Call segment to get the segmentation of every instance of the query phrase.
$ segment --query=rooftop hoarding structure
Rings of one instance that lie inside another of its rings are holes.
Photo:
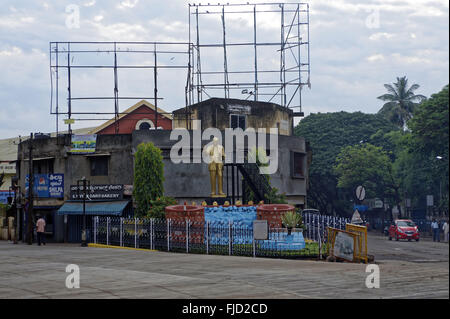
[[[189,92],[191,101],[200,102],[206,98],[217,97],[246,99],[276,103],[282,106],[294,109],[301,117],[302,107],[301,91],[304,85],[310,87],[309,10],[309,3],[268,3],[248,4],[189,4],[189,41],[192,45],[190,65],[193,65]]]
[[[188,4],[188,30],[180,29],[180,33],[186,32],[187,41],[175,42],[103,42],[99,41],[83,42],[50,42],[51,105],[50,112],[56,116],[56,132],[64,119],[70,134],[74,125],[80,121],[99,121],[110,120],[111,114],[117,119],[125,113],[128,106],[140,100],[148,100],[155,105],[156,110],[160,107],[170,111],[186,105],[186,123],[190,123],[189,106],[212,97],[231,98],[275,103],[293,110],[295,116],[303,116],[301,92],[304,86],[310,87],[309,9],[308,3],[200,4]],[[156,111],[155,122],[159,116]]]

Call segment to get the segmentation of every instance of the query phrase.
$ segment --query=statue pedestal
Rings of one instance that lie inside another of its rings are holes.
[[[231,198],[227,197],[207,197],[209,198],[205,198],[205,203],[206,201],[207,205],[213,205],[214,200],[219,205],[223,205],[227,200],[231,205]]]

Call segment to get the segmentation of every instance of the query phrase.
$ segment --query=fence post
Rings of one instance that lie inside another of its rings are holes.
[[[228,231],[229,243],[229,254],[231,257],[232,247],[232,238],[231,235],[232,237],[231,229],[232,231],[231,226],[232,228],[231,224],[231,220],[229,223]]]
[[[137,248],[137,218],[134,218],[134,248]]]
[[[120,247],[123,247],[123,217],[120,217]]]
[[[253,244],[252,242],[253,246],[253,256],[255,259],[256,255],[256,245],[255,240],[253,235],[253,240],[252,238]]]
[[[189,253],[189,229],[190,221],[188,220],[186,220],[186,253]]]
[[[313,215],[312,218],[313,216],[312,221],[312,240],[315,240],[315,226],[314,228],[315,224],[315,219]]]
[[[149,227],[150,225],[149,230],[150,244],[150,248],[151,250],[155,249],[153,247],[153,218],[151,218],[150,220]]]
[[[210,223],[208,220],[206,223],[206,254],[209,254],[209,227]]]
[[[167,222],[167,251],[170,251],[170,225],[171,219],[168,219]]]
[[[108,246],[109,244],[109,225],[110,217],[107,217],[107,240],[106,242]]]
[[[94,219],[94,243],[97,244],[97,228],[98,216],[95,216]]]
[[[319,260],[322,259],[321,249],[322,245],[322,240],[319,232],[318,244],[319,246],[319,255],[318,253]]]
[[[312,226],[311,219],[311,214],[308,213],[308,227],[309,225],[308,230],[308,236],[311,240],[312,237],[311,236],[311,230]]]

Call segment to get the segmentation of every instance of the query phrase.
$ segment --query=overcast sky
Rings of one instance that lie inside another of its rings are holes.
[[[449,73],[449,21],[448,0],[422,1],[415,0],[405,1],[382,0],[378,1],[337,0],[331,1],[310,1],[311,89],[303,89],[303,110],[306,114],[319,112],[356,111],[376,113],[383,103],[375,98],[385,92],[383,84],[394,82],[397,76],[407,76],[410,82],[421,84],[418,93],[428,96],[440,90],[448,83]],[[50,94],[49,41],[171,41],[188,42],[188,1],[182,0],[84,0],[61,1],[39,0],[34,1],[16,0],[3,0],[0,9],[0,139],[37,132],[53,132],[56,128],[54,115],[50,115]],[[184,106],[184,95],[185,75],[179,71],[160,75],[159,87],[162,100],[159,106],[169,112]],[[83,73],[73,85],[74,92],[80,96],[113,94],[112,73],[87,74]],[[150,74],[124,73],[120,74],[119,92],[124,95],[137,94],[147,96],[152,95]],[[261,37],[279,36],[279,22],[266,19],[260,22]],[[226,22],[230,31],[252,25],[246,19],[251,17],[239,17]],[[231,63],[251,61],[253,51],[247,55],[241,51],[233,56]],[[204,24],[204,37],[216,38],[220,42],[222,35],[214,31],[211,20],[211,28]],[[275,49],[273,58],[263,54],[258,63],[270,65],[279,58]],[[83,121],[76,124],[74,128],[87,127],[100,122]],[[221,53],[211,53],[211,63],[221,61]],[[173,63],[187,63],[184,58],[178,56],[168,59]],[[79,11],[79,21],[73,20],[74,8]],[[121,101],[121,111],[131,105]],[[249,36],[248,32],[242,31],[242,37]],[[231,4],[240,1],[226,0]],[[60,92],[65,92],[64,86]]]

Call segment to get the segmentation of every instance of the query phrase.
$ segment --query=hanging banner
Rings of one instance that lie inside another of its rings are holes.
[[[93,134],[89,135],[72,135],[71,142],[71,148],[70,153],[79,154],[83,154],[94,153],[96,149],[96,142],[97,136],[96,134]]]

